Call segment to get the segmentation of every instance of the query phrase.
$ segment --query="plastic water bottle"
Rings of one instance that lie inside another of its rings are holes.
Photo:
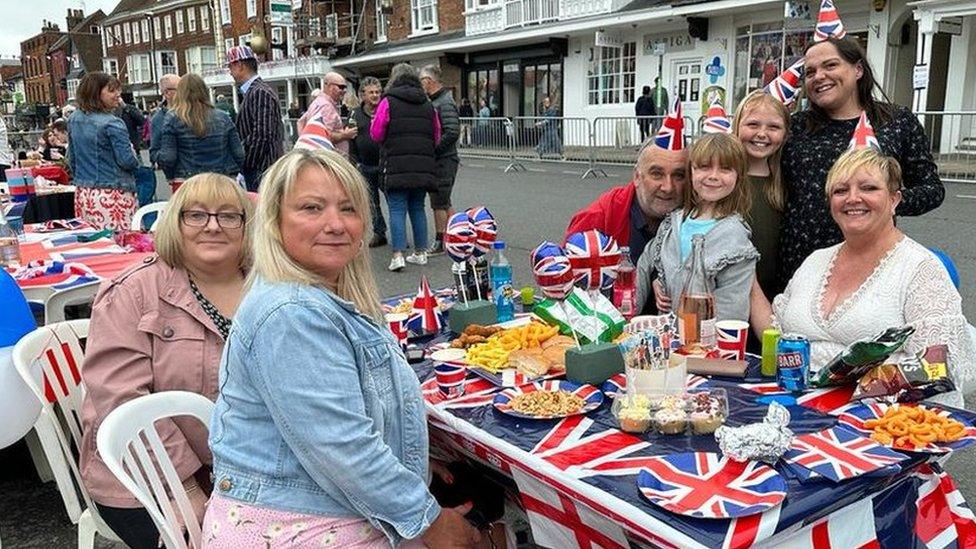
[[[511,266],[504,254],[505,245],[504,241],[497,241],[492,245],[495,252],[490,265],[491,277],[493,289],[493,298],[497,309],[498,321],[503,322],[514,319],[514,292]]]
[[[0,208],[0,267],[13,266],[19,266],[21,259],[20,250],[17,233],[6,220],[2,210]]]
[[[621,257],[616,278],[613,285],[613,304],[620,312],[623,317],[628,321],[636,314],[636,269],[631,260],[629,247],[624,246],[620,247]]]

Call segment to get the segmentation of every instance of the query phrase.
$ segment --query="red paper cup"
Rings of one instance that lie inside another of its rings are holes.
[[[464,384],[467,373],[467,369],[464,359],[466,354],[464,350],[460,349],[449,348],[438,350],[431,354],[431,359],[434,364],[434,371],[438,386],[444,398],[451,399],[464,395]]]
[[[732,360],[745,360],[745,352],[749,326],[747,322],[736,320],[725,320],[716,322],[717,344],[720,355],[723,359]]]
[[[408,335],[407,322],[409,315],[405,313],[389,313],[384,316],[390,330],[396,338],[401,347],[406,347]]]

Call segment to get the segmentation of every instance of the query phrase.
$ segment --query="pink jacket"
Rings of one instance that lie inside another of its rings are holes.
[[[84,431],[81,452],[81,475],[93,499],[101,505],[128,508],[139,507],[137,500],[118,482],[102,461],[95,446],[97,429],[109,412],[124,402],[149,393],[170,390],[193,391],[215,400],[218,392],[218,368],[224,340],[191,292],[185,270],[172,268],[154,255],[102,285],[93,304],[92,317],[82,376],[87,391],[83,405],[82,418]],[[202,466],[212,461],[208,445],[208,427],[190,417],[157,422],[156,427],[181,479],[185,480]]]

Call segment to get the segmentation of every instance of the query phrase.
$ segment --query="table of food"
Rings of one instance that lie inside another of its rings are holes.
[[[570,237],[564,247],[545,241],[532,253],[541,299],[524,289],[520,299],[505,286],[479,287],[477,259],[446,246],[458,263],[455,289],[432,292],[424,279],[415,298],[391,299],[388,319],[421,381],[435,448],[492,468],[514,479],[537,545],[549,547],[627,547],[631,545],[672,547],[917,547],[972,546],[976,541],[976,520],[942,465],[947,456],[976,444],[976,415],[928,400],[954,388],[946,372],[947,347],[938,344],[907,360],[891,359],[912,332],[912,326],[895,327],[848,347],[827,364],[810,367],[809,341],[795,334],[764,334],[762,356],[746,353],[747,323],[717,321],[708,327],[698,318],[694,339],[680,314],[623,317],[616,290],[609,293],[596,262],[578,264],[571,260],[585,255]],[[563,266],[588,271],[565,282],[552,275]],[[599,235],[582,235],[598,250],[606,251]],[[449,227],[446,244],[456,242]]]

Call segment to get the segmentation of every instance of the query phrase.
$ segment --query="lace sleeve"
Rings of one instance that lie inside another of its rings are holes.
[[[960,296],[952,284],[944,267],[933,257],[923,261],[910,281],[907,290],[904,314],[906,322],[913,325],[916,331],[907,343],[906,350],[914,354],[928,346],[944,343],[949,347],[949,368],[958,387],[964,393],[976,378],[976,349],[968,328],[968,323],[962,313]]]

